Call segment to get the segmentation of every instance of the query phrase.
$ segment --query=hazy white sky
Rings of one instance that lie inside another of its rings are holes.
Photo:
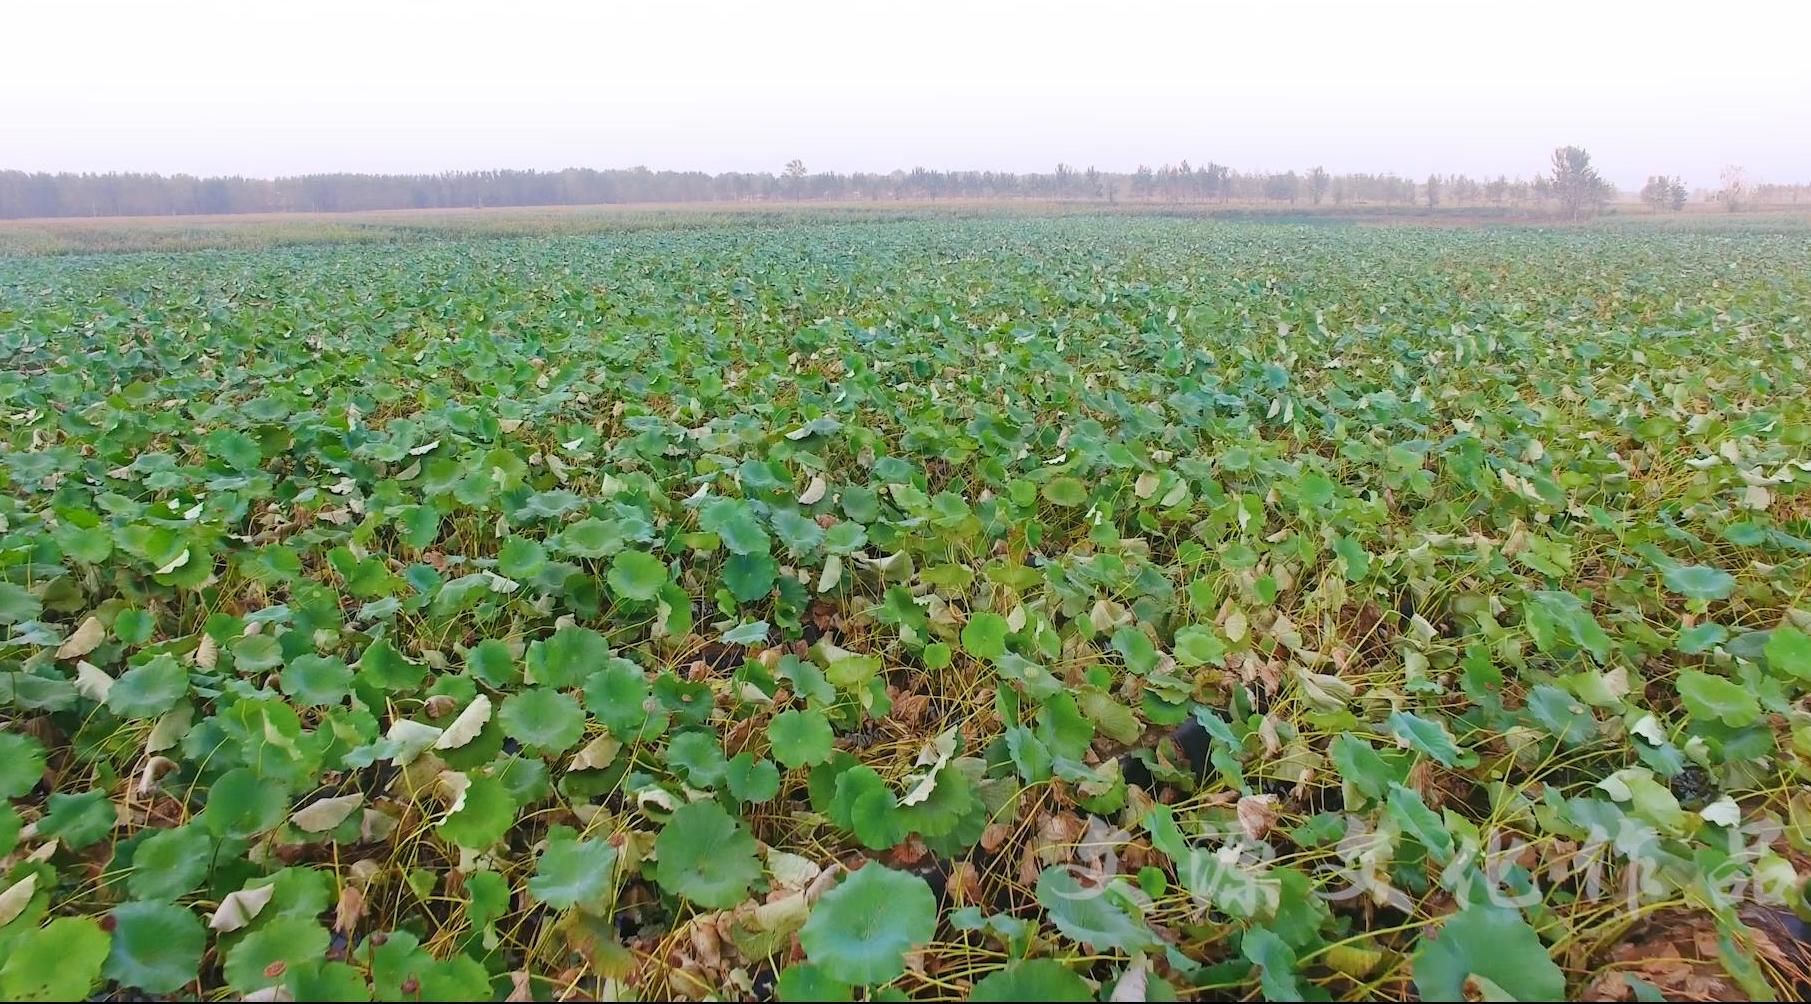
[[[1659,171],[1711,186],[1724,163],[1741,163],[1759,180],[1811,181],[1811,4],[1801,0],[1442,0],[1127,0],[1099,1],[644,0],[640,2],[413,0],[0,0],[0,168],[268,175],[337,170],[392,172],[505,167],[625,166],[772,171],[798,156],[813,170],[884,170],[909,166],[1047,171],[1058,161],[1117,170],[1187,158],[1259,169],[1533,174],[1558,144],[1584,144],[1610,179],[1628,188]]]

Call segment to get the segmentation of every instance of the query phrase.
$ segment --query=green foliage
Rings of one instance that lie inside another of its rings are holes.
[[[200,886],[210,870],[215,842],[198,826],[192,824],[176,828],[156,831],[140,843],[134,851],[132,873],[128,880],[128,888],[135,898],[146,900],[172,900],[188,894]]]
[[[104,976],[120,984],[155,994],[167,994],[196,979],[206,938],[200,919],[181,906],[152,902],[129,902],[111,911],[112,929],[110,951],[104,967]]]
[[[888,982],[904,972],[904,953],[929,941],[935,930],[937,909],[934,894],[921,878],[870,863],[839,883],[819,900],[798,936],[810,960],[832,979],[854,985],[868,985]]]
[[[656,841],[657,862],[656,877],[663,887],[705,908],[725,908],[738,903],[761,874],[754,838],[739,821],[714,802],[694,802],[679,808],[662,829]]]
[[[1803,234],[1575,228],[1322,228],[1170,218],[1030,217],[724,227],[209,254],[8,259],[0,292],[0,858],[0,995],[495,999],[523,972],[533,993],[685,994],[695,973],[777,975],[777,996],[1027,998],[1575,995],[1615,966],[1612,912],[1561,848],[1578,848],[1608,887],[1717,931],[1720,961],[1746,994],[1782,993],[1725,888],[1800,902],[1811,686],[1811,399],[1801,394],[1811,243]],[[1544,849],[1540,862],[1483,853],[1504,837]],[[364,907],[341,954],[329,921]],[[230,898],[245,922],[205,923]],[[1778,821],[1784,840],[1736,846]],[[1527,906],[1490,907],[1493,883]]]
[[[10,1001],[82,1001],[98,979],[109,953],[110,939],[97,922],[89,918],[61,917],[40,928],[24,933],[10,945],[5,962],[0,964],[0,996]]]
[[[27,793],[39,782],[45,767],[45,752],[41,744],[31,736],[9,731],[0,731],[0,798],[16,798]]]
[[[568,750],[578,742],[583,730],[584,714],[577,701],[564,694],[549,688],[530,688],[513,694],[505,700],[496,716],[505,733],[529,749],[542,754],[557,754]]]
[[[1468,979],[1487,981],[1493,989],[1485,992],[1493,998],[1529,1001],[1559,1000],[1565,996],[1565,976],[1549,956],[1534,930],[1513,910],[1494,906],[1475,906],[1450,916],[1432,935],[1426,935],[1412,962],[1416,986],[1425,1000],[1463,1000]]]
[[[834,733],[823,713],[812,711],[788,710],[775,716],[768,726],[774,758],[789,768],[813,765],[827,761],[831,755]]]
[[[49,797],[44,815],[38,826],[37,833],[42,837],[58,839],[70,849],[81,849],[106,837],[113,830],[116,820],[116,811],[106,792],[97,789],[77,794],[56,793]]]
[[[1085,1001],[1094,999],[1087,983],[1060,963],[1050,959],[1032,959],[1015,963],[992,973],[976,983],[969,997],[969,1001],[990,1002],[1041,1001]]]
[[[538,861],[535,875],[528,881],[528,890],[538,900],[556,909],[565,909],[581,905],[600,906],[612,888],[617,851],[608,842],[594,839],[580,840],[569,830],[559,830],[549,834],[548,845]]]

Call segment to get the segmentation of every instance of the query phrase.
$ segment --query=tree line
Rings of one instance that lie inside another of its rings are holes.
[[[797,159],[776,173],[573,168],[559,171],[505,170],[406,175],[331,173],[269,179],[135,173],[32,173],[0,170],[0,218],[367,211],[388,209],[656,203],[977,199],[1025,199],[1360,205],[1494,206],[1521,209],[1555,208],[1571,217],[1594,213],[1616,194],[1590,165],[1589,154],[1576,146],[1555,151],[1552,171],[1525,178],[1430,175],[1423,183],[1392,174],[1333,174],[1318,166],[1304,171],[1242,172],[1218,163],[1165,165],[1115,173],[1060,164],[1051,172],[946,171],[918,168],[882,173],[812,173]],[[1640,195],[1655,208],[1681,208],[1685,187],[1675,178],[1654,176]],[[1741,201],[1788,193],[1795,202],[1804,186],[1752,186],[1739,182]]]

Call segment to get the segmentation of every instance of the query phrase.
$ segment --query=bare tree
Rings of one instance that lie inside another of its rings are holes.
[[[1436,174],[1430,174],[1426,180],[1425,191],[1426,204],[1430,208],[1436,207],[1439,202],[1440,179]]]
[[[1749,196],[1750,184],[1745,167],[1731,164],[1724,167],[1720,173],[1721,188],[1717,196],[1729,212],[1736,212]]]
[[[1316,206],[1320,205],[1331,184],[1331,177],[1322,166],[1316,166],[1307,174],[1307,182],[1311,203]]]

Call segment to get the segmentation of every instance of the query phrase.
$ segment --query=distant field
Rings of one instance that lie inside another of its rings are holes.
[[[940,205],[534,210],[14,225],[0,271],[0,999],[415,1000],[691,999],[1278,1000],[1802,999],[1810,975],[1795,925],[1811,856],[1811,234],[1800,217],[1620,216],[1569,228],[1444,213],[1264,214],[1241,208]]]
[[[628,230],[704,227],[740,223],[792,223],[822,221],[1098,215],[1107,216],[1172,216],[1186,218],[1363,225],[1542,226],[1566,225],[1546,214],[1501,207],[1380,205],[1308,205],[1192,203],[938,200],[918,202],[688,204],[400,210],[341,213],[248,214],[217,216],[67,218],[0,221],[0,257],[123,251],[176,251],[209,248],[253,249],[293,245],[596,233]],[[1683,213],[1656,214],[1640,206],[1619,205],[1587,226],[1626,225],[1690,231],[1792,231],[1811,227],[1811,205],[1729,214],[1696,204]]]

